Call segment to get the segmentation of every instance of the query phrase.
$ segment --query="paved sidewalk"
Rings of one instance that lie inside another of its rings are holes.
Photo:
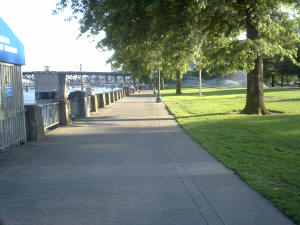
[[[69,127],[62,127],[52,131],[40,143],[29,143],[9,153],[0,154],[0,216],[7,225],[289,225],[294,224],[267,201],[249,187],[237,176],[216,160],[183,132],[166,110],[162,103],[155,103],[155,98],[149,90],[140,94],[122,99],[89,118],[75,122]]]

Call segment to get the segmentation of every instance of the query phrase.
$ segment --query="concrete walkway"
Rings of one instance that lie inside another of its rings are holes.
[[[88,119],[77,121],[72,126],[59,128],[50,132],[40,143],[30,143],[17,148],[13,152],[0,154],[0,216],[6,225],[226,225],[288,225],[293,224],[271,204],[250,188],[231,171],[227,169],[185,134],[168,113],[162,103],[155,103],[155,99],[149,90],[144,93],[122,99]]]

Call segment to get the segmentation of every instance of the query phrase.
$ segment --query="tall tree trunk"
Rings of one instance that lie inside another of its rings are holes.
[[[203,71],[199,70],[199,95],[202,96],[202,72]]]
[[[263,78],[263,60],[262,56],[259,52],[255,60],[255,67],[252,71],[247,74],[247,92],[246,105],[242,112],[248,114],[267,114],[267,111],[265,107],[264,101]],[[246,23],[247,38],[251,40],[257,40],[261,39],[261,31],[258,30],[256,26],[254,26],[251,22],[251,18],[250,12],[247,16]]]
[[[164,90],[165,89],[164,80],[164,79],[161,75],[161,90]]]
[[[176,72],[176,94],[182,94],[181,87],[181,79],[180,72],[178,69]]]
[[[284,79],[283,78],[283,74],[281,74],[281,87],[284,87],[284,83],[283,85]]]
[[[272,74],[272,81],[271,86],[274,87],[275,87],[275,76],[276,75]]]

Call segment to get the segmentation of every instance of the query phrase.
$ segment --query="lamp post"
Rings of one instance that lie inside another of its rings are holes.
[[[160,82],[160,71],[158,67],[158,91],[156,101],[158,103],[162,102],[162,99],[160,93],[160,85],[161,87]]]
[[[81,90],[82,92],[84,88],[83,87],[83,75],[81,75]],[[81,73],[82,69],[82,64],[81,63],[79,68]]]
[[[153,78],[153,94],[156,94],[156,81],[155,74],[155,70],[152,70]]]

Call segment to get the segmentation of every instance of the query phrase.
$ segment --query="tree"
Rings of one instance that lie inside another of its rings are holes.
[[[276,82],[280,81],[280,86],[283,87],[284,85],[284,81],[294,81],[300,73],[300,67],[291,62],[292,61],[285,57],[283,61],[281,61],[279,56],[277,55],[272,58],[268,58],[264,59],[264,73],[265,81],[267,81],[271,79],[271,86],[274,87]]]
[[[61,0],[57,5],[57,11],[62,10],[70,4],[74,14],[82,17],[79,21],[82,33],[89,32],[93,35],[97,35],[100,31],[105,31],[106,37],[98,43],[98,47],[105,49],[114,50],[113,56],[110,60],[114,65],[126,70],[131,70],[132,74],[137,74],[136,63],[140,63],[148,72],[151,68],[158,67],[166,74],[174,76],[176,73],[177,83],[177,93],[181,93],[181,87],[180,85],[181,75],[188,70],[189,61],[194,59],[194,43],[195,39],[193,28],[188,26],[190,17],[188,10],[190,10],[191,3],[195,4],[195,1],[190,0],[173,2],[156,0],[150,1],[131,1],[127,0],[121,1],[100,1],[92,0],[88,1],[78,0]],[[142,58],[146,55],[146,59]]]
[[[300,74],[300,42],[296,43],[297,49],[297,53],[296,64],[294,63],[288,58],[287,57],[281,58],[280,55],[276,55],[270,58],[265,58],[264,61],[264,69],[265,77],[266,79],[271,77],[271,84],[273,88],[275,85],[275,79],[279,77],[282,88],[284,85],[284,80],[295,80],[298,74],[299,76]]]
[[[292,17],[287,9],[299,10],[299,1],[295,0],[229,0],[217,1],[211,0],[200,10],[202,17],[199,18],[198,28],[208,36],[210,41],[204,45],[205,56],[209,58],[208,62],[211,64],[219,64],[225,68],[243,68],[243,70],[248,72],[247,79],[247,92],[246,105],[242,112],[249,114],[267,114],[268,112],[264,103],[263,80],[263,57],[270,57],[276,54],[287,57],[293,60],[296,54],[295,42],[299,39],[298,35],[299,19],[295,13]],[[238,37],[241,31],[246,31],[246,41],[239,41]]]
[[[228,72],[240,68],[247,72],[247,92],[246,105],[243,112],[249,114],[268,114],[264,103],[263,80],[263,57],[270,57],[276,54],[294,60],[296,53],[295,43],[299,38],[297,31],[299,24],[299,15],[290,10],[299,10],[300,4],[297,0],[184,0],[178,1],[156,0],[146,1],[128,0],[118,1],[114,0],[108,1],[88,0],[61,0],[58,6],[58,10],[66,7],[70,1],[73,13],[82,15],[80,20],[81,32],[89,31],[92,35],[96,35],[101,31],[105,31],[106,37],[99,43],[99,47],[115,50],[114,59],[118,59],[119,64],[132,69],[132,67],[127,65],[129,61],[126,57],[142,63],[148,69],[153,65],[164,67],[163,71],[169,71],[177,74],[177,92],[181,93],[180,78],[192,58],[196,58],[199,69],[205,69],[216,68],[216,63],[219,69]],[[134,54],[124,54],[124,52],[131,52],[138,53],[140,48],[148,60],[142,60]],[[242,31],[246,31],[247,40],[243,41],[237,39]]]

